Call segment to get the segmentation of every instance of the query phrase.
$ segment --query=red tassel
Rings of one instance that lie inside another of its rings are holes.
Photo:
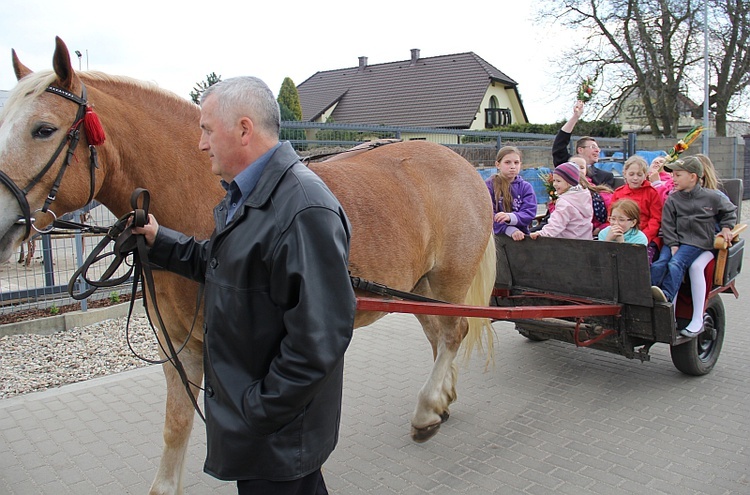
[[[87,106],[84,118],[84,128],[87,140],[89,145],[96,146],[102,144],[105,140],[105,132],[97,115],[90,106]]]

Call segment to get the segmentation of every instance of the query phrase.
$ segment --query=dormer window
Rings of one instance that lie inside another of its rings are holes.
[[[489,108],[485,108],[485,128],[490,128],[509,125],[512,123],[511,111],[507,108],[498,108],[499,104],[496,96],[490,96]]]

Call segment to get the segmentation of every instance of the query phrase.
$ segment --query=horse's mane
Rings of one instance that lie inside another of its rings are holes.
[[[18,83],[12,90],[9,98],[5,103],[0,116],[0,120],[7,115],[14,111],[23,107],[26,100],[34,98],[43,92],[57,77],[52,71],[41,71],[32,73],[21,79]]]
[[[96,71],[76,72],[85,85],[96,85],[97,82],[114,85],[127,86],[142,93],[151,92],[177,105],[181,105],[183,109],[192,107],[197,108],[193,103],[171,92],[160,87],[154,82],[140,80],[125,76],[115,76]],[[44,92],[46,88],[56,80],[56,75],[51,69],[32,73],[21,79],[11,93],[10,97],[5,104],[0,115],[0,119],[7,114],[23,106],[26,100],[34,98]]]

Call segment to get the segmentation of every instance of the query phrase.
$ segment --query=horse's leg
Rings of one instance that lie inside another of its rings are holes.
[[[27,255],[25,261],[25,267],[29,267],[33,259],[33,257],[35,253],[35,240],[33,239],[29,239],[27,243]]]
[[[195,412],[191,401],[177,371],[171,363],[164,363],[163,368],[167,384],[166,412],[163,433],[164,445],[159,468],[150,490],[149,495],[181,495],[183,491],[182,481],[185,458],[194,420]],[[200,385],[203,371],[202,364],[202,352],[185,348],[180,354],[180,359],[191,382]],[[199,390],[195,387],[191,387],[194,394],[197,398]]]
[[[425,333],[432,346],[434,362],[430,376],[419,392],[417,405],[412,418],[412,439],[418,442],[423,442],[429,439],[438,431],[440,424],[449,418],[449,406],[456,398],[456,387],[457,371],[454,361],[463,338],[468,330],[468,324],[465,318],[455,317],[442,317],[426,315],[417,315]]]

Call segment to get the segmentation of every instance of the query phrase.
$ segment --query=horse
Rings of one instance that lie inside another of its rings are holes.
[[[12,63],[18,82],[11,92],[0,117],[0,260],[6,260],[34,229],[42,230],[58,215],[79,209],[94,198],[119,217],[131,210],[130,192],[139,187],[151,191],[151,211],[161,224],[198,238],[207,238],[213,230],[212,210],[225,194],[206,157],[199,149],[199,107],[152,83],[91,71],[74,71],[66,44],[57,37],[52,70],[35,72],[23,65],[13,49]],[[352,275],[442,301],[487,306],[495,278],[495,246],[493,237],[491,200],[481,177],[465,159],[440,144],[411,140],[308,165],[322,178],[342,204],[351,222],[350,268]],[[449,406],[456,398],[456,356],[462,342],[469,348],[486,345],[491,353],[492,332],[488,320],[450,316],[416,315],[432,348],[434,366],[417,396],[417,404],[411,418],[411,437],[419,443],[432,437],[449,415]],[[199,287],[167,272],[155,271],[155,295],[147,294],[149,309],[156,298],[164,324],[158,338],[164,343],[164,331],[178,344],[188,340],[179,355],[195,396],[202,379],[202,335],[197,331],[189,337]],[[173,365],[163,364],[167,390],[162,456],[150,494],[182,494],[182,472],[194,415],[193,406]],[[385,314],[372,311],[357,311],[355,329],[370,324]],[[104,136],[92,139],[89,127],[80,125],[94,111]],[[200,314],[195,328],[201,328]]]

